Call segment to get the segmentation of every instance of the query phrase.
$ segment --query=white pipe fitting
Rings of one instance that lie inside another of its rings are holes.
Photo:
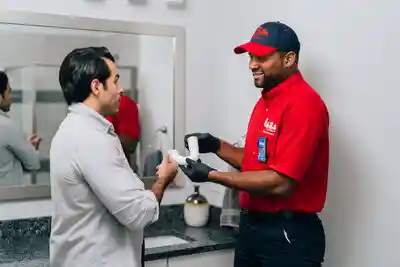
[[[171,150],[168,152],[170,157],[174,160],[180,165],[187,165],[186,159],[189,158],[194,161],[197,161],[199,158],[199,153],[198,138],[196,136],[192,136],[187,139],[188,144],[189,156],[187,157],[181,156],[177,150]]]

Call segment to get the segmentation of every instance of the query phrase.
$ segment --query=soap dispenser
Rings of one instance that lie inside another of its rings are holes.
[[[202,227],[208,223],[210,210],[210,206],[207,200],[199,191],[199,185],[194,185],[194,193],[187,198],[184,205],[184,218],[187,225],[194,227]]]

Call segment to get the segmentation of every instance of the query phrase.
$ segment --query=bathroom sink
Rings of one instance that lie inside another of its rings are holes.
[[[188,241],[181,238],[177,237],[173,235],[162,235],[164,236],[146,237],[145,240],[145,248],[151,248],[167,246],[190,243]]]

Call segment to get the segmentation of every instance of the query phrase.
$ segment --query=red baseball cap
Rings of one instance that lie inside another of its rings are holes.
[[[279,50],[280,51],[288,52],[292,51],[298,54],[300,50],[300,44],[297,35],[294,30],[285,24],[278,22],[266,22],[257,28],[252,37],[250,41],[234,48],[234,52],[237,54],[241,54],[247,52],[256,56],[264,56]]]

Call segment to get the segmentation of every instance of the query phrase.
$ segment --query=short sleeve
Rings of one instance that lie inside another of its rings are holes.
[[[268,164],[268,168],[272,169],[289,177],[300,182],[305,175],[313,161],[316,155],[320,141],[324,134],[327,134],[329,123],[328,113],[324,103],[317,103],[311,106],[308,102],[301,104],[289,106],[285,111],[280,126],[276,152],[274,159]]]

